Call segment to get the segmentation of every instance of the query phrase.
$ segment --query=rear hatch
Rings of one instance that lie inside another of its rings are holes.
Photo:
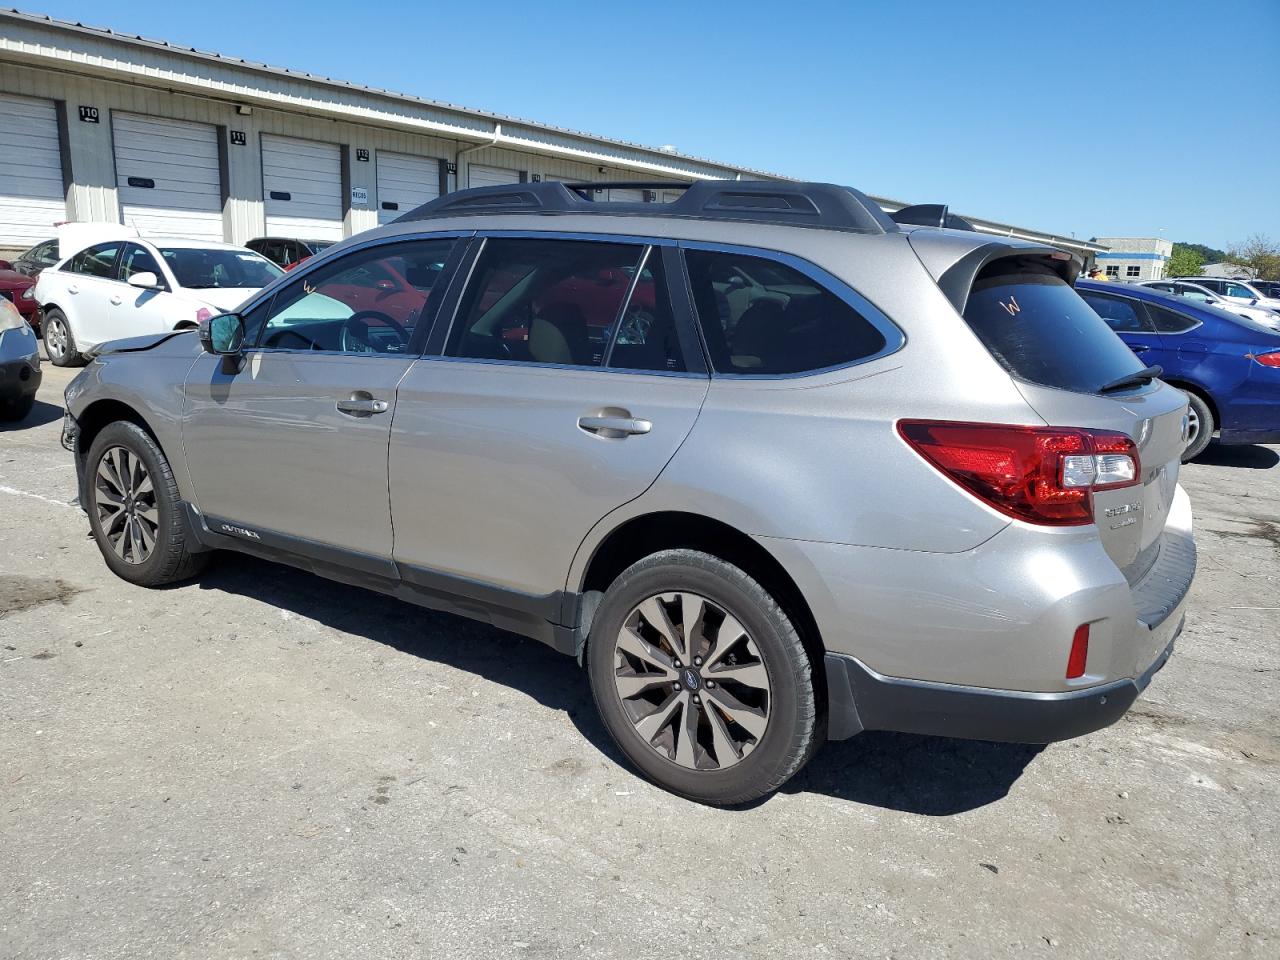
[[[962,310],[967,324],[1012,377],[1029,404],[1048,425],[1125,433],[1138,447],[1140,484],[1093,493],[1094,517],[1105,549],[1132,585],[1138,582],[1155,562],[1173,498],[1186,434],[1186,398],[1182,392],[1144,374],[1144,365],[1078,295],[1068,281],[1073,278],[1070,266],[1053,257],[1022,255],[997,259],[977,273]]]

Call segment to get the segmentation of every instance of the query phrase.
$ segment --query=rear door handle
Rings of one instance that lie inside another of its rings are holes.
[[[1131,344],[1131,350],[1134,354],[1147,352],[1151,349],[1149,346],[1140,344]]]
[[[78,286],[72,285],[68,287],[68,292],[72,294],[78,294],[79,290]]]
[[[386,412],[389,406],[387,401],[373,398],[367,395],[356,394],[349,399],[336,401],[336,410],[354,417],[366,417]]]
[[[113,305],[121,305],[122,301],[121,297],[117,296],[112,296],[110,299],[110,303]]]
[[[641,435],[649,433],[653,424],[647,420],[623,416],[583,416],[578,419],[578,426],[585,431],[605,438],[618,439],[633,435]]]

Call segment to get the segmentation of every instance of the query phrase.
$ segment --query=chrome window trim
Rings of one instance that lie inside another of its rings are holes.
[[[885,340],[885,346],[876,353],[844,363],[810,370],[779,374],[751,374],[715,370],[708,350],[708,365],[712,377],[739,380],[789,380],[819,376],[867,364],[894,354],[907,344],[906,334],[881,310],[847,283],[816,264],[793,254],[765,248],[715,242],[676,240],[677,249],[728,253],[770,260],[786,265],[806,276],[840,299],[877,330]],[[704,336],[691,289],[689,294],[695,317],[699,324],[699,335]]]
[[[710,375],[695,372],[639,370],[627,368],[574,364],[562,364],[533,361],[524,361],[488,358],[457,357],[434,354],[418,358],[425,362],[440,362],[477,364],[509,368],[515,370],[534,369],[571,372],[605,374],[621,374],[637,376],[651,376],[706,380]]]
[[[628,233],[609,233],[555,230],[510,229],[494,230],[479,228],[476,232],[477,236],[484,238],[541,239],[573,240],[603,242],[624,243],[653,246],[677,246],[679,241],[675,239]]]

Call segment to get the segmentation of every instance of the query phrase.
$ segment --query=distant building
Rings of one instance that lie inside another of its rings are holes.
[[[1248,268],[1236,264],[1225,262],[1204,264],[1200,271],[1202,276],[1211,277],[1224,277],[1234,279],[1254,279],[1254,272]]]
[[[1172,241],[1156,238],[1097,237],[1095,242],[1110,249],[1095,255],[1098,266],[1102,267],[1108,279],[1130,281],[1160,279],[1164,274],[1165,265],[1172,254]]]

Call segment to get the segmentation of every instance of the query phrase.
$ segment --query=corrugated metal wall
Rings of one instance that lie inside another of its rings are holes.
[[[374,227],[378,222],[376,159],[378,150],[458,163],[465,181],[467,162],[511,169],[532,177],[579,180],[633,180],[646,176],[631,170],[498,147],[475,150],[458,160],[458,153],[475,143],[252,106],[251,114],[242,116],[234,102],[0,62],[0,92],[65,101],[68,120],[68,143],[73,183],[67,199],[66,219],[119,221],[121,214],[113,147],[113,115],[128,114],[205,123],[219,127],[227,160],[227,194],[223,207],[224,238],[238,244],[265,233],[261,137],[265,133],[345,146],[347,185],[358,197],[363,190],[368,202],[346,202],[344,231],[347,236]],[[98,124],[79,120],[80,106],[98,107]],[[457,175],[449,176],[450,189],[458,188]],[[7,243],[0,224],[0,248]]]

